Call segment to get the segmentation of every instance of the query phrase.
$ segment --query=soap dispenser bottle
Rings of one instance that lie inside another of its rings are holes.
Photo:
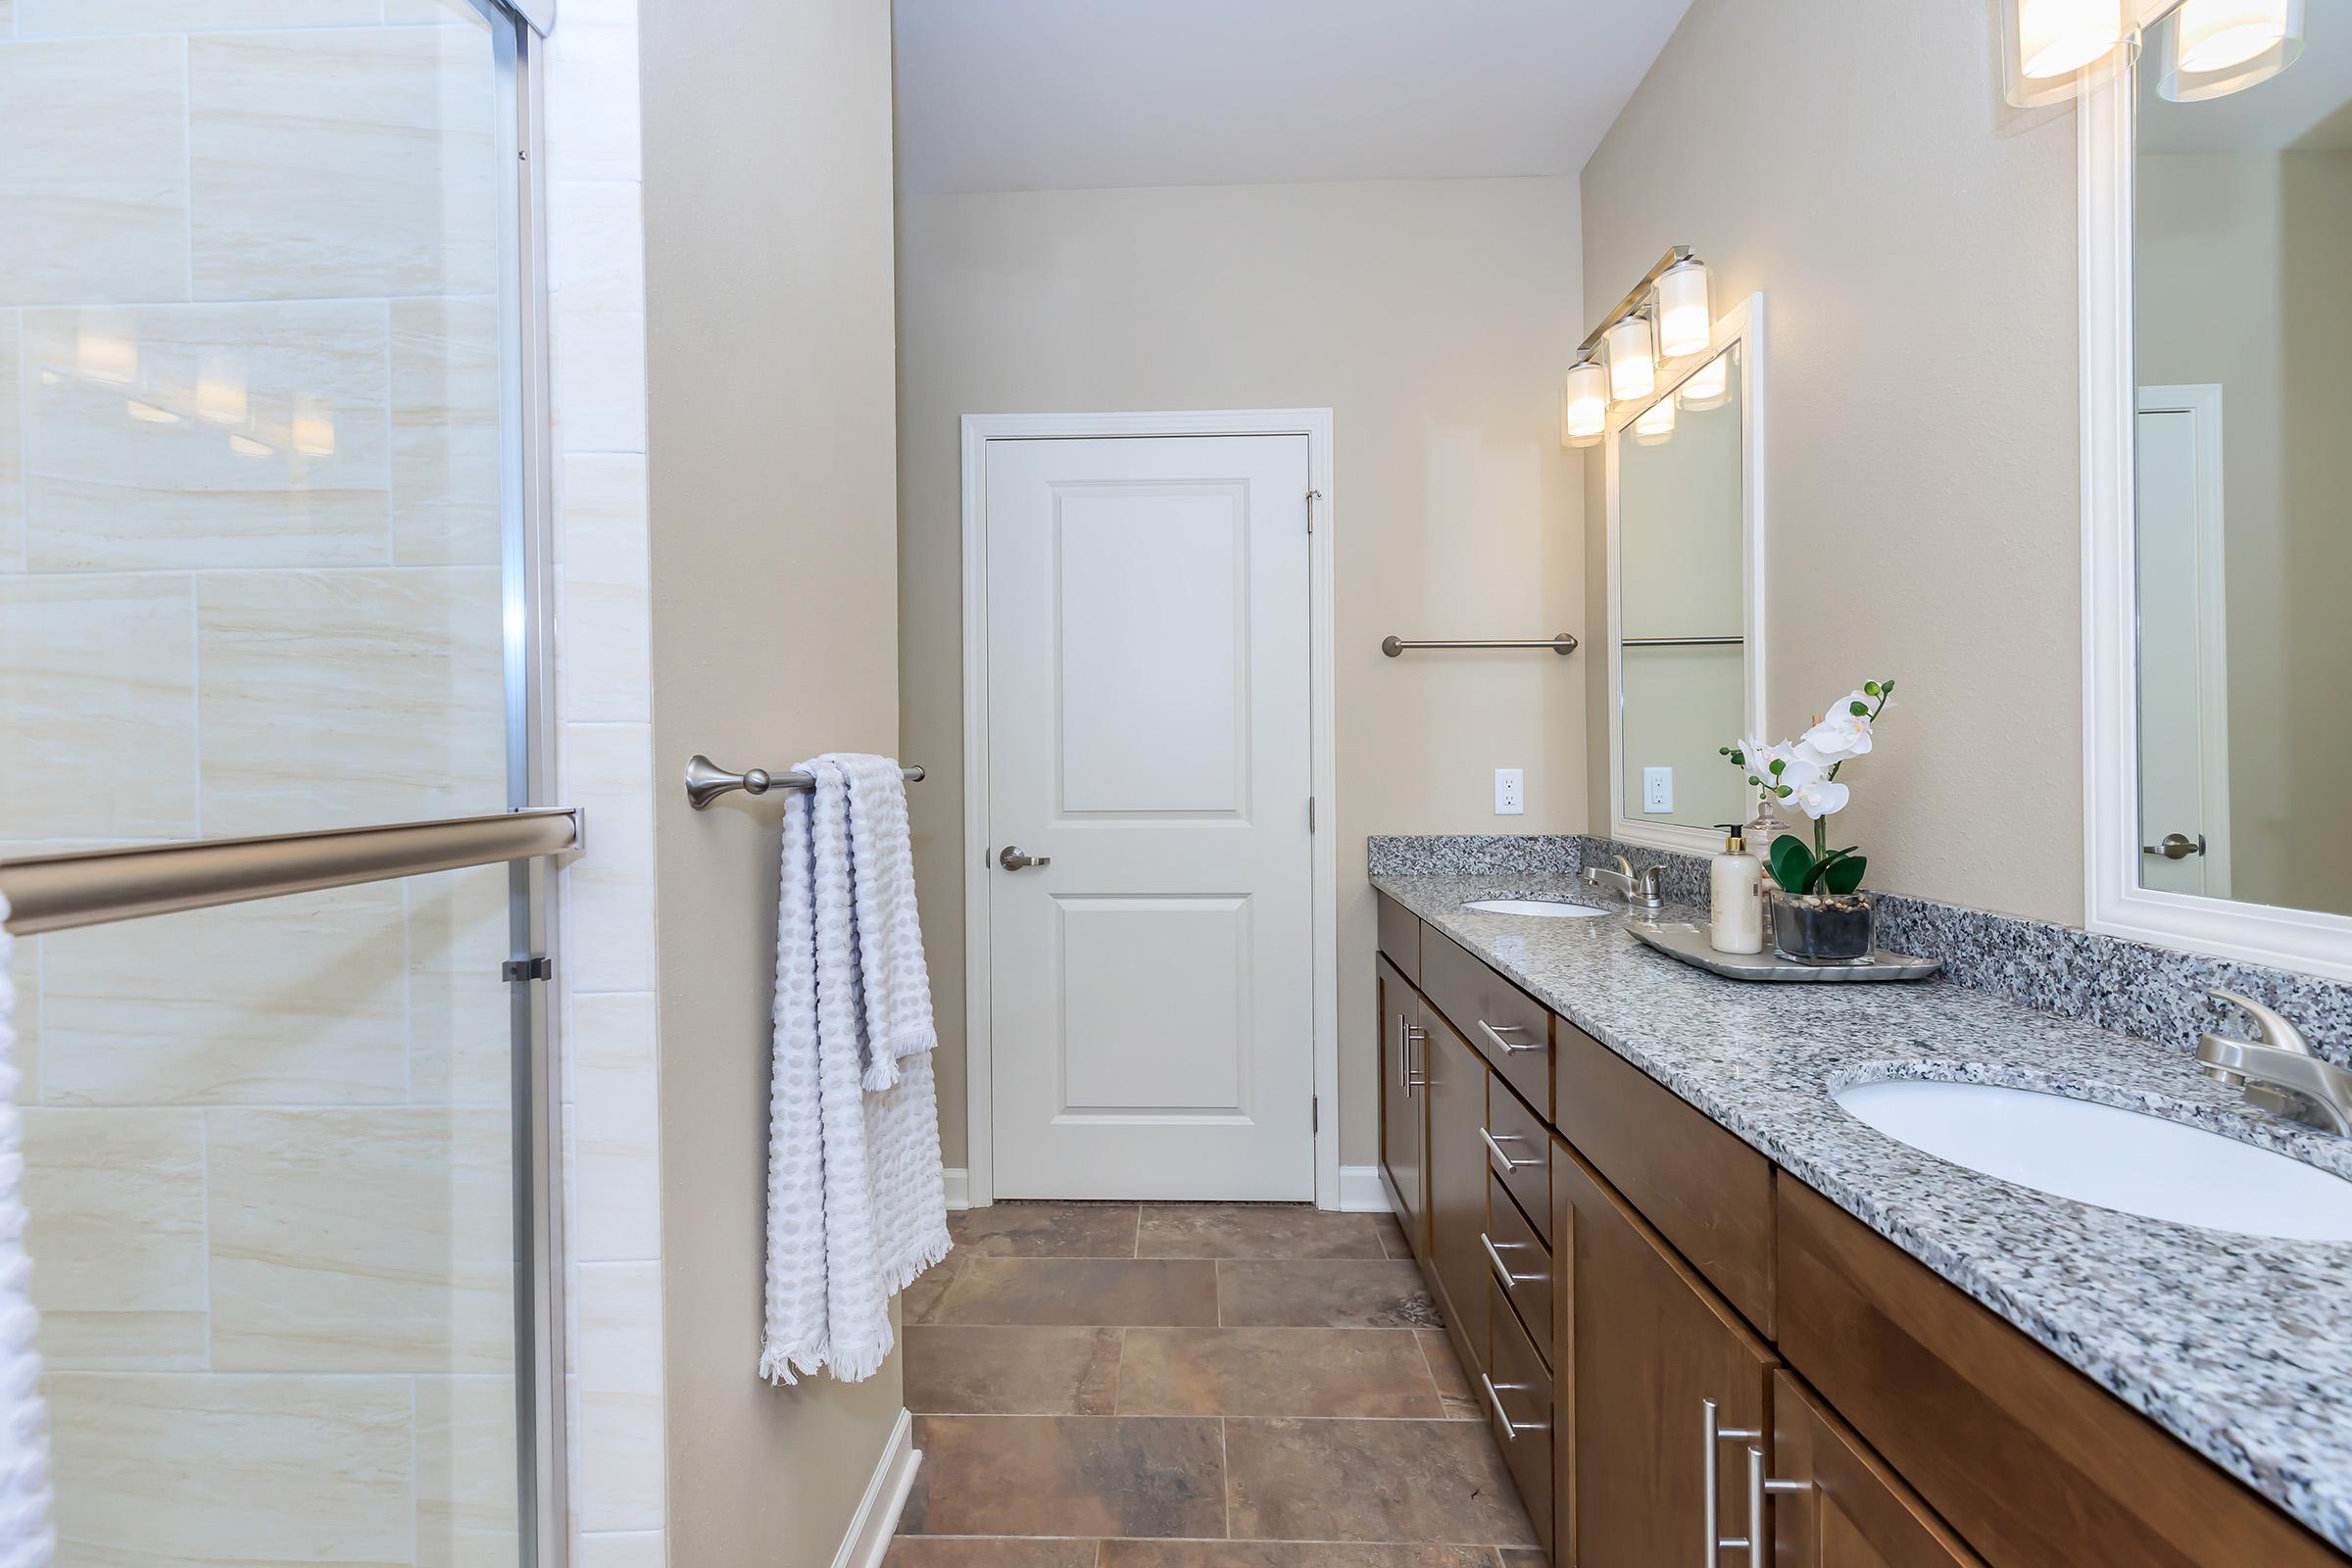
[[[1727,834],[1723,853],[1711,858],[1709,945],[1718,952],[1742,955],[1760,953],[1763,943],[1761,885],[1762,867],[1755,857],[1747,853],[1739,824],[1718,824]]]

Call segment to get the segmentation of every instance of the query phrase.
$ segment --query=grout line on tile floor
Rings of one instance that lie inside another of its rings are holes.
[[[1219,1416],[1220,1440],[1220,1467],[1223,1485],[1224,1516],[1224,1535],[1227,1540],[1232,1539],[1231,1516],[1233,1490],[1233,1474],[1230,1462],[1226,1418]]]

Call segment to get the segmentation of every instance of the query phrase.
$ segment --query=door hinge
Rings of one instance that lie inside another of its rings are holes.
[[[1308,803],[1307,816],[1310,835],[1316,831],[1317,818],[1316,804],[1315,798],[1310,796]]]
[[[507,982],[549,981],[553,976],[553,964],[550,956],[534,955],[526,957],[505,960],[502,966],[502,977]]]
[[[1311,489],[1305,494],[1306,508],[1306,531],[1311,535],[1314,530],[1315,512],[1316,504],[1322,497],[1322,492],[1318,489]]]

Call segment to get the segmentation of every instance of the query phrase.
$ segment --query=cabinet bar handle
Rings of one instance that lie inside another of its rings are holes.
[[[1415,1065],[1412,1046],[1426,1044],[1426,1032],[1417,1026],[1408,1026],[1405,1031],[1406,1047],[1406,1097],[1411,1098],[1415,1090],[1427,1088],[1426,1065]]]
[[[1481,1373],[1480,1378],[1494,1412],[1502,1426],[1506,1440],[1514,1442],[1521,1432],[1536,1432],[1549,1430],[1548,1423],[1531,1421],[1514,1423],[1507,1413],[1499,1396],[1498,1389],[1508,1389],[1514,1392],[1526,1392],[1528,1385],[1508,1384],[1496,1385],[1489,1374]]]
[[[1527,1033],[1523,1026],[1504,1025],[1498,1028],[1482,1019],[1477,1019],[1474,1024],[1496,1048],[1507,1054],[1538,1051],[1544,1049],[1539,1043],[1516,1044],[1504,1038],[1505,1035]]]
[[[1516,1160],[1503,1151],[1495,1136],[1482,1125],[1479,1135],[1489,1151],[1492,1159],[1500,1161],[1505,1177],[1523,1166],[1533,1166],[1537,1160]],[[1505,1141],[1516,1142],[1521,1141],[1516,1135],[1504,1135]]]
[[[1541,1274],[1516,1275],[1511,1272],[1500,1251],[1488,1234],[1482,1231],[1480,1241],[1498,1279],[1506,1291],[1514,1290],[1516,1283],[1539,1281],[1546,1277]],[[1506,1244],[1514,1250],[1519,1250],[1519,1244]]]
[[[1767,1494],[1801,1493],[1811,1489],[1808,1482],[1767,1478],[1765,1456],[1762,1448],[1751,1444],[1746,1450],[1747,1477],[1748,1536],[1744,1537],[1749,1568],[1769,1568],[1771,1541],[1765,1529]],[[1721,1544],[1728,1548],[1739,1544],[1737,1540],[1726,1540]]]
[[[1703,1568],[1715,1568],[1723,1550],[1746,1548],[1753,1555],[1758,1548],[1750,1543],[1759,1536],[1759,1527],[1751,1521],[1749,1537],[1726,1538],[1721,1535],[1718,1495],[1720,1483],[1719,1448],[1722,1443],[1755,1441],[1765,1436],[1760,1430],[1720,1427],[1719,1408],[1715,1400],[1702,1397],[1702,1531],[1704,1542]]]

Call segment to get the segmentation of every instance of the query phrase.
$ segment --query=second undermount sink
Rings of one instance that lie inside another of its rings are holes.
[[[2352,1182],[2277,1152],[2159,1117],[2053,1094],[1994,1085],[1904,1080],[1861,1083],[1834,1092],[1844,1109],[1886,1135],[1939,1158],[2040,1192],[2137,1215],[2234,1233],[2290,1240],[2352,1241]]]
[[[1612,912],[1606,908],[1558,901],[1523,899],[1498,899],[1467,903],[1461,907],[1479,912],[1525,915],[1551,918],[1596,917]]]

